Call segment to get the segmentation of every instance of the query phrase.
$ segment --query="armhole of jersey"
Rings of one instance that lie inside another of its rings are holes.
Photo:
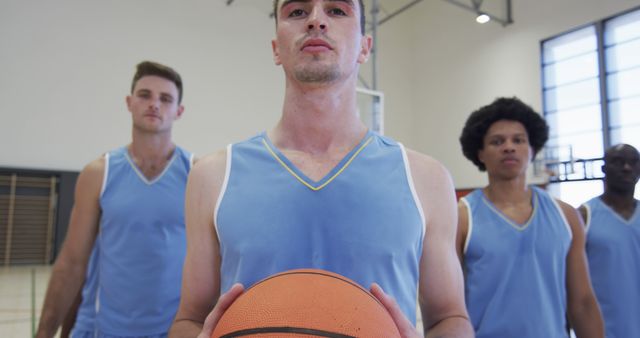
[[[104,154],[104,158],[105,162],[103,178],[102,185],[99,197],[102,198],[103,195],[106,188],[107,181],[109,170],[109,154],[108,152]]]
[[[585,204],[581,205],[585,208],[586,212],[585,227],[585,233],[588,233],[590,229],[591,223],[590,221],[592,216],[592,212],[591,207],[589,204],[585,203]]]
[[[194,164],[195,154],[191,153],[190,157],[189,158],[189,173],[193,167]]]
[[[232,144],[229,144],[227,147],[226,157],[225,172],[223,183],[220,190],[214,211],[213,219],[216,232],[216,236],[218,236],[218,222],[217,218],[218,214],[218,211],[226,190],[230,174],[231,163],[232,157]],[[219,236],[218,239],[219,242]]]
[[[405,170],[406,175],[409,187],[411,191],[415,204],[420,216],[422,224],[422,234],[423,240],[426,233],[426,221],[423,209],[416,191],[414,183],[412,177],[410,166],[407,154],[405,149],[402,143],[398,143],[400,147],[403,159]]]
[[[570,226],[562,209],[557,200],[552,197],[548,197],[551,198],[551,199],[558,211],[569,234],[571,240],[572,238],[573,240],[573,234]]]
[[[468,227],[463,248],[463,254],[466,254],[470,241],[473,229],[473,222],[470,204],[469,203],[466,198],[462,197],[460,201],[465,204],[467,210],[468,222]]]

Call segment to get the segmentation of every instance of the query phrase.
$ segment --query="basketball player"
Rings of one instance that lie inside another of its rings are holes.
[[[563,202],[553,199],[542,189],[526,184],[526,172],[528,165],[548,139],[548,126],[541,116],[516,98],[499,98],[491,104],[473,112],[466,122],[460,140],[464,155],[482,171],[487,171],[489,183],[485,188],[475,190],[460,200],[457,249],[465,274],[465,288],[467,309],[478,338],[509,337],[533,338],[546,337],[567,337],[565,312],[579,338],[590,337],[603,337],[602,319],[590,284],[584,251],[584,233],[581,221],[575,209]]]
[[[187,177],[193,160],[192,155],[173,143],[171,134],[173,123],[183,114],[182,97],[182,81],[179,74],[167,66],[147,61],[139,64],[133,79],[131,94],[125,99],[132,118],[132,143],[110,152],[88,164],[81,173],[76,184],[75,202],[65,243],[55,264],[45,299],[37,337],[53,337],[81,287],[87,273],[87,264],[94,247],[96,256],[90,260],[95,266],[95,275],[89,272],[85,290],[91,287],[91,278],[96,278],[95,298],[88,291],[82,301],[89,306],[81,306],[76,329],[72,333],[72,337],[165,337],[175,315],[179,301],[182,265],[186,250],[183,203]],[[95,303],[95,326],[92,331],[81,325],[84,308],[91,308]]]
[[[362,2],[357,0],[275,1],[276,37],[272,42],[275,63],[283,67],[287,83],[281,119],[274,128],[205,158],[194,167],[187,188],[186,213],[188,247],[184,273],[181,304],[171,333],[171,337],[208,337],[220,313],[242,290],[241,286],[231,287],[237,282],[247,287],[272,274],[295,268],[320,268],[341,274],[368,288],[375,282],[374,292],[389,307],[405,337],[421,336],[415,328],[417,297],[421,299],[423,322],[429,337],[471,337],[472,333],[464,306],[462,273],[455,254],[455,198],[450,176],[441,164],[429,157],[404,148],[401,144],[368,130],[358,118],[355,89],[359,67],[369,56],[373,39],[364,34],[364,11]],[[213,310],[220,293],[230,291]],[[210,311],[212,315],[203,330],[203,323]]]
[[[604,192],[601,196],[594,198],[582,205],[579,209],[586,223],[587,235],[587,254],[592,283],[604,317],[606,336],[610,338],[625,337],[640,337],[640,290],[638,286],[640,279],[640,219],[638,202],[634,197],[635,187],[640,177],[640,155],[637,149],[627,144],[619,144],[608,149],[605,153],[602,169],[605,174],[604,183]]]

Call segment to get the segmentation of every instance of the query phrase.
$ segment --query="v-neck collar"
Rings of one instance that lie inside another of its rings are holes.
[[[502,212],[486,195],[481,189],[482,199],[487,206],[495,213],[499,216],[510,225],[517,230],[524,231],[530,224],[534,218],[537,212],[538,206],[538,197],[535,189],[531,188],[532,192],[531,200],[532,206],[532,211],[529,217],[524,223],[520,224],[509,217]]]
[[[632,224],[638,216],[640,207],[640,202],[639,204],[637,200],[636,202],[636,206],[633,213],[629,219],[628,220],[623,217],[611,207],[607,204],[600,198],[598,198],[599,203],[600,203],[608,210],[619,220],[625,224],[628,225],[632,225]]]
[[[125,146],[125,156],[131,167],[137,175],[144,183],[148,185],[152,185],[161,179],[165,174],[171,166],[177,156],[177,151],[178,153],[177,146],[174,150],[170,160],[166,164],[162,172],[156,176],[152,179],[148,179],[142,172],[138,166],[134,162],[129,153],[129,149]]]
[[[369,129],[360,142],[347,154],[343,158],[340,162],[321,179],[318,182],[311,179],[298,168],[273,144],[265,132],[262,133],[262,143],[267,150],[280,164],[287,171],[302,184],[314,191],[318,191],[325,187],[330,183],[344,171],[364,148],[373,140],[373,135]]]

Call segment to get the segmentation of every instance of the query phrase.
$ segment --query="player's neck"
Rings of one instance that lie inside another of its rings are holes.
[[[130,153],[135,160],[152,163],[166,163],[171,157],[175,149],[175,145],[172,140],[170,132],[153,134],[149,133],[141,133],[134,130],[132,137],[132,141],[128,148]]]
[[[530,203],[531,199],[531,190],[526,183],[526,179],[524,177],[510,180],[496,180],[489,177],[490,184],[484,188],[485,195],[489,200],[495,204],[511,204]]]
[[[312,153],[328,151],[333,147],[351,146],[360,141],[366,132],[366,128],[359,118],[357,112],[356,94],[354,85],[347,85],[343,83],[316,87],[287,86],[284,103],[282,117],[269,136],[277,147],[300,150]]]
[[[603,202],[614,210],[619,213],[624,213],[633,212],[636,207],[636,201],[634,197],[634,191],[626,192],[624,194],[620,193],[612,192],[609,190],[605,189],[605,192],[599,197]]]

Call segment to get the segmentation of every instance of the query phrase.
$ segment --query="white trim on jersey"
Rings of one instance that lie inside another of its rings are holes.
[[[96,318],[97,316],[97,315],[100,311],[100,296],[99,298],[100,292],[100,285],[99,283],[97,287],[96,288],[95,301],[94,310],[95,308]],[[97,276],[96,278],[98,278]],[[95,318],[94,319],[95,321]]]
[[[420,216],[422,223],[423,229],[422,236],[423,240],[426,233],[426,220],[422,206],[420,200],[416,191],[412,176],[409,162],[405,147],[402,143],[398,142],[399,147],[400,146],[405,168],[406,175],[407,179],[412,195]]]
[[[109,154],[108,152],[104,154],[105,163],[104,170],[104,174],[103,178],[102,185],[99,197],[102,198],[103,195],[106,188],[108,174],[109,172]]]
[[[564,213],[557,200],[556,199],[551,197],[551,199],[557,209],[560,214],[564,224],[569,234],[571,240],[572,238],[573,240],[573,233],[569,224]]]
[[[126,149],[124,155],[127,160],[132,168],[137,175],[144,183],[148,185],[152,185],[161,179],[170,168],[177,157],[177,151],[174,152],[171,158],[167,163],[161,173],[155,177],[151,180],[147,179],[145,175],[143,174],[130,156],[128,149]]]
[[[466,236],[463,248],[463,254],[466,254],[470,241],[473,228],[473,222],[471,208],[469,203],[464,197],[460,199],[462,203],[464,203],[466,206],[468,218],[468,227]]]
[[[218,223],[217,218],[220,205],[225,193],[226,193],[227,186],[229,179],[231,167],[232,153],[232,144],[229,144],[227,147],[226,159],[224,180],[220,190],[214,211],[213,217],[214,225],[216,232],[216,236],[218,236],[218,241],[220,242],[218,231]]]
[[[104,154],[105,163],[103,181],[100,194],[100,200],[105,192],[108,179],[110,157],[109,152]],[[100,312],[100,290],[99,277],[95,277],[98,279],[96,289],[95,295],[94,308],[96,315]],[[98,233],[95,240],[94,245],[94,249],[100,239],[101,233],[102,233],[100,225],[98,228]],[[96,273],[98,273],[98,269],[96,269]],[[95,261],[93,264],[97,264]]]
[[[589,204],[586,203],[582,205],[585,208],[586,212],[586,219],[584,220],[585,224],[585,233],[588,233],[589,230],[591,225],[592,212],[591,208]]]

